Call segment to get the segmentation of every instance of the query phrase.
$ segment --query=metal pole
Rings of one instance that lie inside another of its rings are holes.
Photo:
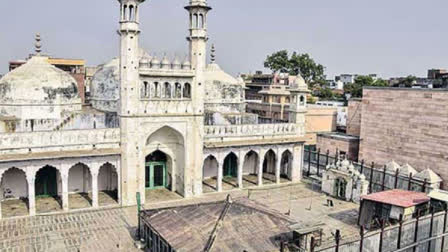
[[[412,177],[413,176],[411,172],[409,175],[408,190],[409,192],[411,190],[412,178]]]
[[[373,179],[374,167],[374,162],[372,162],[372,164],[370,174],[369,189],[369,193],[372,193],[372,189],[373,181],[372,183]]]
[[[320,156],[321,150],[319,147],[318,151],[317,160],[317,176],[319,176],[320,162]]]
[[[336,244],[336,248],[335,252],[339,252],[339,246],[341,237],[340,232],[340,230],[336,230],[335,237]]]
[[[397,168],[395,175],[395,180],[394,189],[397,189],[398,185],[399,170]]]
[[[384,219],[382,220],[381,221],[381,229],[379,243],[379,252],[382,252],[383,243],[384,229],[385,223]]]
[[[443,234],[447,233],[446,232],[446,227],[448,216],[448,210],[446,206],[445,207],[444,223],[443,228]],[[443,252],[444,250],[445,236],[442,237],[441,246],[441,251]]]
[[[414,242],[415,246],[413,247],[413,251],[416,252],[417,250],[418,244],[416,244],[418,240],[418,236],[419,222],[420,214],[418,213],[415,224],[414,238]]]
[[[384,165],[383,172],[382,188],[382,191],[386,190],[385,189],[385,185],[386,171],[386,165]]]
[[[137,236],[137,239],[140,240],[141,238],[141,231],[140,233],[141,225],[141,201],[140,192],[137,192],[136,197],[137,202],[138,218]]]
[[[311,162],[311,151],[312,153],[311,148],[307,151],[309,151],[308,166],[307,176],[309,177],[310,176]]]
[[[427,180],[425,177],[422,187],[422,192],[426,192]]]
[[[364,166],[364,160],[361,161],[360,173],[363,174]]]
[[[364,232],[364,228],[361,224],[360,229],[360,250],[358,251],[362,252],[363,250],[363,246]]]
[[[314,236],[311,237],[310,252],[314,252],[315,248],[315,240]]]
[[[433,207],[432,206],[430,207],[431,215],[430,228],[429,233],[429,237],[430,239],[433,235],[433,230],[434,214],[435,212]],[[431,240],[429,240],[428,245],[428,252],[429,252],[433,251],[431,249]]]
[[[328,166],[329,162],[329,157],[330,153],[328,149],[327,151],[326,154],[326,166]]]
[[[399,219],[399,227],[398,234],[397,249],[400,249],[401,247],[401,240],[402,234],[403,220],[403,216],[404,215],[400,214]]]

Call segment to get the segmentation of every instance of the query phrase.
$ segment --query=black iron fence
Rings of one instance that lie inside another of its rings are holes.
[[[448,232],[447,228],[448,224],[448,211],[433,212],[429,215],[406,221],[402,221],[402,216],[396,225],[386,226],[383,222],[380,229],[372,232],[366,232],[361,226],[359,238],[348,241],[342,241],[343,234],[338,229],[334,238],[334,244],[321,247],[316,247],[312,239],[310,252],[359,251],[398,252],[402,251],[411,252],[421,251],[430,252],[448,251]]]
[[[359,162],[352,161],[355,168],[362,174],[364,174],[369,183],[369,193],[377,192],[394,189],[399,189],[424,192],[429,192],[433,189],[433,185],[430,185],[425,178],[425,180],[414,178],[412,173],[408,174],[404,174],[399,171],[393,172],[386,169],[386,166],[378,167],[373,162],[368,164],[363,160]],[[304,177],[314,178],[316,177],[322,177],[322,173],[328,165],[337,163],[336,162],[342,158],[337,150],[335,155],[330,155],[329,151],[323,152],[320,150],[313,150],[309,148],[305,148],[304,155],[304,164],[302,172]]]

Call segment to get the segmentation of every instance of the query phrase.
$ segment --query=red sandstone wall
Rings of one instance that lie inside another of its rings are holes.
[[[317,137],[317,141],[316,148],[321,150],[321,153],[324,154],[328,151],[331,156],[335,156],[337,150],[345,152],[349,160],[356,161],[358,160],[359,142],[357,141],[348,141],[325,136],[318,135]]]
[[[380,166],[392,160],[402,164],[407,162],[419,171],[430,167],[446,181],[448,181],[448,91],[404,89],[381,89],[369,88],[364,90],[362,105],[361,140],[359,158],[369,162],[375,161]]]
[[[348,103],[348,114],[346,132],[349,135],[358,136],[362,135],[360,134],[361,128],[361,119],[362,103],[360,99],[350,99]]]

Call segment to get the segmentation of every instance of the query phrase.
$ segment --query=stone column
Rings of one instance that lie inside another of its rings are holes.
[[[68,180],[68,171],[67,171],[62,174],[61,173],[62,183],[62,202],[63,210],[65,211],[69,211],[69,197]]]
[[[4,198],[1,198],[0,201],[0,219],[2,219],[2,200],[4,200]],[[2,179],[4,171],[0,171],[0,184],[2,181]]]
[[[244,158],[245,157],[241,158],[241,152],[238,158],[238,169],[237,176],[238,184],[238,188],[241,189],[243,188],[243,170]]]
[[[35,174],[31,175],[29,175],[27,176],[28,186],[28,194],[29,208],[29,212],[30,216],[34,216],[36,215],[35,196]]]
[[[222,192],[223,188],[222,188],[223,172],[223,162],[219,161],[221,162],[218,162],[218,167],[217,184],[217,190],[218,192]]]
[[[280,182],[280,170],[282,155],[281,157],[281,153],[282,152],[278,151],[276,160],[275,165],[275,178],[276,184],[279,184]]]
[[[258,161],[258,165],[257,170],[258,168],[257,179],[257,184],[258,186],[262,186],[263,184],[263,168],[264,156],[264,152],[262,151],[260,151]]]
[[[92,204],[93,208],[97,208],[99,207],[98,194],[98,170],[94,171],[92,171]]]
[[[302,169],[303,159],[303,151],[304,145],[302,144],[303,145],[298,145],[293,147],[293,159],[291,167],[291,178],[292,182],[299,182],[301,178]]]
[[[117,197],[118,203],[121,207],[122,206],[122,202],[121,185],[122,181],[121,174],[121,166],[120,159],[118,159],[116,163],[115,168],[117,173],[118,179],[117,177],[118,183],[117,185],[118,189]]]

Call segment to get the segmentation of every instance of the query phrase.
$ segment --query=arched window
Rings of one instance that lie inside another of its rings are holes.
[[[165,81],[164,88],[164,98],[171,98],[171,87],[170,83],[166,82]]]
[[[305,104],[305,100],[304,96],[300,96],[300,105],[304,105]]]
[[[124,20],[126,20],[127,14],[127,5],[124,5],[123,9],[122,18]]]
[[[200,29],[204,28],[204,18],[203,14],[199,14],[198,27],[198,28],[202,28]]]
[[[148,98],[149,96],[149,89],[148,82],[145,81],[143,84],[142,91],[142,98]]]
[[[192,27],[193,29],[197,28],[198,24],[198,16],[197,14],[193,14]]]
[[[191,99],[189,98],[191,98],[191,85],[189,83],[185,83],[183,91],[183,98]]]
[[[286,97],[286,101],[284,102],[289,103],[290,103],[290,98],[288,97]]]
[[[158,82],[155,82],[154,85],[154,90],[155,88],[154,93],[154,97],[156,98],[160,98],[160,87]]]
[[[134,12],[134,8],[133,5],[130,5],[129,8],[129,21],[133,21],[134,15],[133,10]]]
[[[175,98],[180,98],[178,99],[182,98],[182,88],[180,83],[175,83]]]

